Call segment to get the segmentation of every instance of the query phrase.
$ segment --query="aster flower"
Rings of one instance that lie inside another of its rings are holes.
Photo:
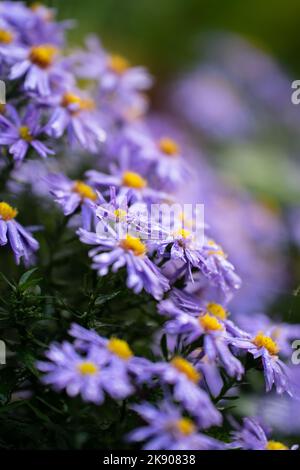
[[[0,245],[3,246],[9,243],[13,251],[17,265],[23,257],[25,264],[30,264],[34,252],[38,250],[39,244],[32,236],[29,231],[24,228],[20,223],[15,220],[18,213],[18,211],[7,203],[2,201],[0,204]]]
[[[106,358],[107,364],[115,366],[122,369],[128,376],[129,380],[133,378],[136,385],[138,384],[147,382],[151,377],[149,370],[150,362],[144,358],[135,356],[127,342],[125,340],[114,337],[108,339],[100,336],[93,330],[85,328],[77,324],[73,323],[68,333],[76,340],[74,344],[77,349],[84,352],[89,351],[90,347],[94,346],[98,348],[100,356]]]
[[[64,215],[68,216],[75,213],[75,211],[80,207],[83,229],[90,230],[96,227],[97,219],[95,211],[96,211],[97,205],[102,200],[98,192],[84,182],[80,180],[73,181],[62,174],[50,174],[44,178],[50,192],[53,196],[55,201],[63,208]]]
[[[121,134],[119,132],[119,139],[114,138],[109,149],[110,155],[115,155],[120,159],[124,148],[136,155],[135,160],[139,160],[142,167],[146,165],[149,167],[150,181],[153,186],[159,189],[163,187],[167,191],[173,191],[177,189],[179,185],[183,183],[189,175],[189,170],[179,145],[174,139],[168,136],[164,136],[154,139],[151,135],[148,128],[142,122],[131,123],[124,128]]]
[[[278,345],[271,337],[267,336],[261,331],[253,337],[250,336],[241,338],[232,338],[232,344],[236,347],[247,351],[256,359],[261,358],[264,371],[266,386],[266,391],[269,392],[272,388],[274,384],[276,391],[280,394],[286,392],[292,396],[292,394],[289,376],[289,372],[287,366],[278,358],[279,349]]]
[[[45,103],[53,107],[53,111],[49,121],[45,127],[45,132],[52,137],[59,138],[65,133],[67,133],[68,139],[72,146],[78,143],[84,148],[95,154],[99,149],[99,145],[106,139],[106,133],[100,123],[100,117],[96,110],[94,101],[89,97],[81,92],[75,90],[73,91],[64,91],[45,101]]]
[[[91,346],[85,355],[78,353],[72,344],[65,342],[60,345],[56,344],[52,344],[46,355],[50,362],[39,361],[37,364],[38,369],[45,373],[42,380],[45,384],[53,386],[54,389],[58,391],[65,389],[68,395],[72,397],[80,394],[84,401],[89,401],[100,405],[104,401],[105,395],[104,391],[114,399],[123,399],[132,394],[134,390],[124,367],[120,367],[120,363],[108,363],[108,357],[97,347]]]
[[[44,44],[40,43],[32,46],[15,46],[11,47],[7,50],[2,48],[0,53],[12,64],[9,75],[9,80],[15,80],[24,77],[24,88],[26,91],[35,92],[42,96],[49,96],[54,87],[59,88],[61,84],[72,83],[72,77],[67,71],[62,62],[57,59],[59,50],[52,42]]]
[[[112,166],[110,175],[93,170],[86,171],[86,176],[91,184],[96,185],[100,188],[115,186],[118,190],[118,195],[119,199],[127,198],[128,202],[133,203],[137,201],[152,202],[166,200],[170,200],[170,196],[164,192],[158,191],[149,187],[147,179],[144,173],[142,174],[129,167],[125,159],[121,159],[119,168],[113,167]]]
[[[173,300],[162,301],[159,306],[160,313],[173,317],[164,326],[165,330],[170,334],[175,335],[183,335],[185,344],[190,344],[200,337],[203,337],[203,347],[199,356],[200,362],[205,361],[219,363],[224,367],[229,376],[235,376],[240,380],[244,372],[244,369],[241,363],[232,353],[230,349],[232,334],[238,337],[248,335],[237,328],[231,321],[227,319],[227,311],[219,304],[210,302],[203,306],[199,305],[196,299],[191,296],[184,295],[175,290],[173,294]]]
[[[228,446],[231,448],[240,448],[244,450],[272,450],[270,451],[278,450],[297,450],[299,445],[293,445],[290,449],[284,444],[278,441],[268,440],[268,438],[265,431],[259,423],[255,418],[245,418],[243,422],[243,426],[237,431],[233,433],[234,441]]]
[[[215,408],[206,392],[200,388],[199,383],[202,377],[199,371],[187,360],[179,356],[175,356],[169,363],[161,362],[153,364],[150,369],[155,376],[158,376],[161,382],[173,386],[173,391],[174,399],[182,404],[186,410],[196,417],[197,421],[201,427],[206,428],[215,425],[220,425],[222,421],[222,417],[219,411]]]
[[[24,116],[20,117],[17,112],[13,107],[10,107],[9,116],[10,119],[0,114],[0,124],[4,129],[0,137],[0,145],[4,145],[9,146],[9,153],[13,155],[14,159],[19,164],[25,157],[30,148],[37,152],[39,156],[44,158],[48,155],[53,155],[55,152],[47,147],[41,140],[43,132],[43,129],[40,124],[40,112],[35,106],[28,106],[27,110]]]
[[[131,408],[138,413],[148,425],[146,425],[133,431],[127,436],[128,440],[138,442],[147,441],[143,448],[145,450],[219,450],[224,449],[224,443],[198,432],[196,424],[189,418],[182,416],[180,409],[168,401],[160,402],[158,408],[146,402],[139,405],[135,405]]]
[[[79,228],[78,234],[82,242],[88,244],[97,246],[88,253],[93,260],[92,267],[97,270],[99,276],[105,276],[108,272],[111,265],[113,272],[117,271],[121,268],[126,266],[127,270],[127,287],[133,289],[134,293],[139,293],[144,289],[156,299],[161,299],[164,292],[169,289],[169,285],[168,281],[161,273],[159,269],[149,258],[147,254],[147,243],[142,242],[140,238],[127,234],[125,238],[118,236],[117,232],[111,228],[110,233],[96,234]]]
[[[281,355],[285,357],[290,357],[293,351],[291,345],[294,340],[300,337],[300,324],[292,324],[281,322],[276,319],[273,320],[264,314],[246,314],[244,315],[235,315],[236,322],[246,331],[254,335],[258,330],[263,330],[267,336],[271,337],[278,345]]]

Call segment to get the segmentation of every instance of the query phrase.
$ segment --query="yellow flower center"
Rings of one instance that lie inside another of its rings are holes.
[[[159,149],[165,154],[169,156],[174,156],[179,154],[179,147],[176,142],[173,139],[166,137],[159,140],[158,145]]]
[[[45,45],[34,46],[31,48],[30,55],[30,59],[33,64],[37,65],[41,68],[48,68],[53,62],[56,55],[58,51],[58,49],[52,45],[48,44],[43,44]]]
[[[87,111],[92,110],[95,108],[95,104],[93,100],[91,99],[83,99],[77,95],[73,93],[69,92],[65,92],[63,96],[61,103],[62,106],[66,108],[71,105],[73,104],[77,104],[78,108],[72,112],[75,114],[80,111],[84,111],[85,110]]]
[[[1,104],[0,102],[0,114],[3,114],[4,113],[6,108],[5,105],[6,104]]]
[[[78,180],[79,181],[76,181],[73,187],[73,191],[80,195],[82,199],[89,199],[93,201],[94,201],[97,199],[97,195],[95,191],[90,186],[83,182]]]
[[[175,237],[179,237],[185,239],[189,238],[191,236],[191,232],[188,230],[183,228],[176,231],[174,234]]]
[[[199,322],[203,329],[207,331],[214,331],[221,330],[224,328],[223,327],[216,317],[209,315],[211,314],[206,313],[206,314],[200,317],[199,318]]]
[[[0,43],[7,44],[11,43],[13,40],[13,34],[10,32],[6,30],[2,29],[0,29]]]
[[[79,372],[83,375],[92,375],[96,374],[99,370],[96,364],[92,362],[88,361],[84,361],[77,366]]]
[[[192,434],[195,432],[196,428],[193,422],[188,418],[180,418],[182,419],[177,420],[175,424],[176,429],[183,435],[187,436]]]
[[[142,176],[137,173],[129,171],[125,171],[123,175],[122,181],[123,185],[129,187],[137,189],[141,189],[147,186],[147,181]]]
[[[19,134],[21,138],[27,142],[31,142],[33,139],[29,129],[27,126],[21,126],[19,129]]]
[[[114,214],[117,219],[125,219],[127,216],[127,212],[124,210],[119,208],[115,210],[114,209]]]
[[[269,440],[271,441],[268,441],[266,446],[266,450],[288,450],[288,447],[280,442],[276,441]]]
[[[275,355],[279,353],[279,348],[275,341],[270,337],[266,336],[261,332],[260,331],[252,341],[258,348],[260,348],[264,347],[271,355]]]
[[[144,243],[138,238],[127,234],[125,239],[121,240],[120,245],[125,250],[133,252],[136,256],[144,256],[147,251],[147,249]]]
[[[127,342],[123,340],[116,338],[112,338],[108,343],[107,347],[109,351],[121,358],[121,359],[126,360],[130,359],[133,355],[133,354]]]
[[[114,72],[120,75],[122,75],[130,66],[130,64],[128,60],[120,55],[114,54],[116,55],[111,55],[109,61],[109,68]]]
[[[201,375],[194,367],[190,362],[181,357],[177,356],[178,357],[174,357],[171,361],[171,365],[176,368],[179,372],[183,373],[189,380],[195,383],[199,382],[200,378],[201,380]]]
[[[8,221],[16,217],[18,213],[17,209],[14,208],[9,205],[8,203],[4,202],[0,202],[0,216],[2,219],[3,220]]]
[[[210,303],[207,304],[206,308],[208,312],[209,313],[222,320],[225,320],[227,317],[227,313],[223,306],[219,304],[210,302]]]

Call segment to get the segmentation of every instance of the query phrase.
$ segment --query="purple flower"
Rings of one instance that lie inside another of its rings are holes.
[[[58,50],[56,46],[53,43],[39,44],[31,46],[13,46],[7,49],[1,49],[2,54],[12,65],[10,70],[9,79],[14,80],[24,77],[24,88],[26,91],[35,92],[42,96],[49,96],[55,87],[59,88],[63,82],[64,86],[69,82],[72,82],[72,78],[61,62],[57,60]]]
[[[143,403],[139,405],[135,405],[131,408],[138,413],[148,425],[146,425],[131,432],[127,437],[129,441],[147,441],[143,448],[144,450],[220,450],[225,448],[223,443],[203,434],[199,433],[196,426],[191,419],[183,416],[179,408],[174,405],[171,402],[165,401],[160,403],[158,408],[148,403]]]
[[[184,341],[188,344],[190,344],[203,335],[203,347],[200,357],[200,363],[207,360],[211,363],[221,364],[225,369],[229,376],[235,376],[240,380],[244,372],[244,369],[241,363],[232,353],[229,347],[231,343],[232,335],[247,336],[247,334],[238,329],[231,321],[227,319],[227,312],[221,305],[211,302],[204,306],[191,296],[183,295],[175,290],[173,296],[173,300],[166,300],[161,302],[159,306],[159,312],[172,317],[164,326],[167,333],[174,335],[183,335]]]
[[[291,387],[288,368],[278,357],[279,348],[275,341],[270,337],[265,335],[260,330],[254,338],[250,336],[241,338],[241,337],[232,338],[232,344],[236,347],[245,350],[251,354],[252,354],[255,359],[261,358],[264,371],[266,386],[266,391],[269,392],[272,388],[274,384],[276,391],[280,394],[286,392],[290,395],[293,395]]]
[[[168,384],[173,386],[174,399],[182,404],[187,411],[196,417],[197,421],[201,427],[206,428],[215,425],[220,425],[222,421],[222,417],[219,411],[215,408],[206,392],[200,388],[199,383],[202,377],[199,371],[187,360],[179,356],[175,356],[169,363],[163,362],[156,363],[151,366],[151,371],[154,376],[158,376],[161,382]]]
[[[102,201],[99,194],[90,186],[80,180],[73,181],[61,174],[49,174],[45,179],[51,193],[54,197],[55,201],[63,208],[64,215],[68,216],[74,213],[80,207],[83,228],[87,230],[91,230],[96,227],[97,219],[95,211],[99,202]]]
[[[13,107],[10,107],[9,114],[9,119],[0,114],[0,123],[4,128],[4,129],[0,137],[0,145],[5,145],[9,146],[9,153],[12,154],[16,162],[20,163],[24,158],[30,148],[34,149],[39,155],[44,158],[48,155],[53,155],[55,152],[47,147],[40,139],[42,135],[43,130],[40,124],[40,114],[38,109],[33,106],[28,106],[27,110],[24,116],[21,118]]]
[[[2,201],[0,204],[0,245],[3,246],[9,243],[14,253],[17,265],[23,256],[25,264],[30,264],[34,252],[38,250],[39,244],[25,228],[14,219],[17,215],[18,211],[7,203]]]
[[[300,324],[293,324],[283,323],[276,320],[274,321],[265,314],[247,314],[243,315],[236,315],[236,322],[246,331],[254,335],[258,330],[263,330],[265,334],[273,339],[278,345],[281,355],[285,357],[290,357],[293,351],[291,344],[293,340],[300,338]]]
[[[189,175],[189,170],[179,145],[174,139],[168,136],[161,136],[160,138],[154,139],[151,135],[148,128],[142,123],[131,123],[125,127],[118,139],[114,138],[109,150],[110,155],[117,155],[119,159],[126,150],[135,154],[135,161],[140,161],[141,167],[146,165],[149,167],[150,181],[151,185],[159,189],[163,188],[167,191],[174,191],[184,182]]]
[[[106,358],[108,364],[112,364],[123,369],[128,374],[129,379],[134,378],[135,385],[146,382],[151,378],[151,374],[149,372],[150,362],[145,358],[134,356],[127,342],[121,339],[114,337],[110,339],[104,338],[99,335],[93,330],[84,328],[77,324],[73,323],[68,333],[76,340],[74,344],[77,349],[84,352],[89,350],[92,347],[98,347],[101,356]]]
[[[113,273],[126,265],[127,271],[127,286],[137,294],[144,289],[156,299],[161,299],[165,291],[169,290],[169,285],[168,281],[161,273],[159,269],[149,258],[147,254],[147,244],[141,241],[141,239],[135,236],[128,235],[124,238],[119,238],[117,233],[112,227],[109,232],[98,234],[79,229],[78,232],[81,242],[88,244],[97,246],[94,249],[90,250],[89,254],[93,261],[92,267],[97,270],[99,276],[103,276],[107,274],[111,265]]]
[[[106,139],[106,134],[100,123],[100,116],[96,111],[94,101],[90,98],[77,91],[65,91],[45,101],[49,105],[53,106],[54,109],[50,119],[45,128],[48,135],[59,139],[66,131],[71,146],[78,142],[84,148],[95,154],[99,149],[99,145]]]
[[[299,445],[293,445],[290,449],[284,444],[280,442],[272,440],[268,440],[267,436],[264,430],[257,420],[253,418],[245,418],[243,422],[243,426],[237,431],[233,433],[234,441],[228,446],[231,448],[240,448],[244,450],[297,450]]]
[[[60,345],[56,344],[51,345],[49,350],[46,355],[50,362],[39,361],[37,367],[45,374],[42,379],[45,384],[52,385],[55,390],[60,391],[65,389],[68,395],[72,397],[80,394],[84,401],[89,401],[100,405],[104,400],[105,396],[104,392],[116,399],[123,399],[132,394],[134,390],[129,378],[125,365],[120,361],[116,362],[110,361],[109,355],[104,353],[99,347],[91,346],[85,354],[79,354],[74,347],[69,342],[65,342]]]
[[[128,201],[133,203],[137,201],[150,202],[166,200],[170,200],[171,198],[167,193],[158,191],[149,187],[148,182],[145,176],[127,166],[127,165],[123,158],[120,162],[120,168],[113,167],[111,172],[112,174],[106,174],[93,170],[86,171],[86,176],[90,183],[98,186],[101,188],[115,186],[118,190],[118,198],[121,199],[127,198]]]

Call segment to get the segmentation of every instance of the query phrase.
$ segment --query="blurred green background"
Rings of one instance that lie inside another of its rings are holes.
[[[154,75],[161,77],[173,72],[177,69],[192,62],[196,54],[196,41],[198,34],[210,30],[221,30],[241,33],[275,55],[295,76],[300,70],[299,54],[300,34],[300,0],[222,0],[81,0],[46,0],[45,4],[58,8],[60,18],[75,18],[78,22],[78,27],[70,36],[77,39],[85,34],[93,31],[101,35],[105,46],[110,49],[119,51],[129,56],[133,61],[147,64]]]

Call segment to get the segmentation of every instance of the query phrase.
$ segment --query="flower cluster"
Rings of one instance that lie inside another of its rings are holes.
[[[283,450],[285,445],[268,439],[259,424],[248,417],[234,435],[230,444],[211,437],[206,430],[213,426],[221,426],[227,413],[223,408],[231,385],[237,389],[251,367],[263,372],[267,390],[293,395],[289,371],[281,356],[286,357],[290,350],[289,340],[297,335],[284,324],[271,325],[257,316],[257,322],[240,320],[238,313],[230,317],[231,303],[243,283],[238,271],[220,243],[214,240],[218,225],[206,226],[193,210],[188,218],[183,210],[173,210],[184,205],[183,191],[197,169],[190,147],[175,126],[152,122],[147,116],[147,101],[145,93],[153,81],[146,68],[132,66],[126,58],[106,51],[96,37],[89,37],[83,49],[66,49],[65,32],[71,23],[55,21],[55,11],[42,6],[26,7],[22,2],[5,2],[0,3],[0,77],[7,85],[7,104],[0,108],[0,160],[7,171],[6,187],[13,195],[22,193],[26,184],[39,199],[56,203],[82,244],[90,247],[88,253],[95,276],[101,278],[117,272],[124,285],[136,295],[143,293],[155,304],[158,322],[164,322],[153,341],[151,359],[135,356],[129,344],[117,335],[108,339],[95,330],[72,324],[69,332],[74,342],[52,343],[46,353],[47,360],[37,362],[44,384],[71,397],[79,395],[84,401],[104,406],[107,396],[116,401],[130,399],[130,408],[147,423],[124,437],[127,442],[145,442],[144,449],[219,450],[229,448]],[[32,235],[32,228],[25,229],[16,219],[18,211],[4,199],[0,204],[0,246],[10,245],[17,263],[37,264],[39,243]],[[236,124],[242,131],[249,121],[246,111],[227,88],[222,122],[227,135]],[[161,398],[155,403],[142,399],[144,388]],[[237,109],[237,122],[228,121],[228,103]],[[209,127],[213,104],[206,103],[205,125]],[[165,346],[163,353],[158,344],[160,340]],[[214,203],[210,207],[212,220]]]

